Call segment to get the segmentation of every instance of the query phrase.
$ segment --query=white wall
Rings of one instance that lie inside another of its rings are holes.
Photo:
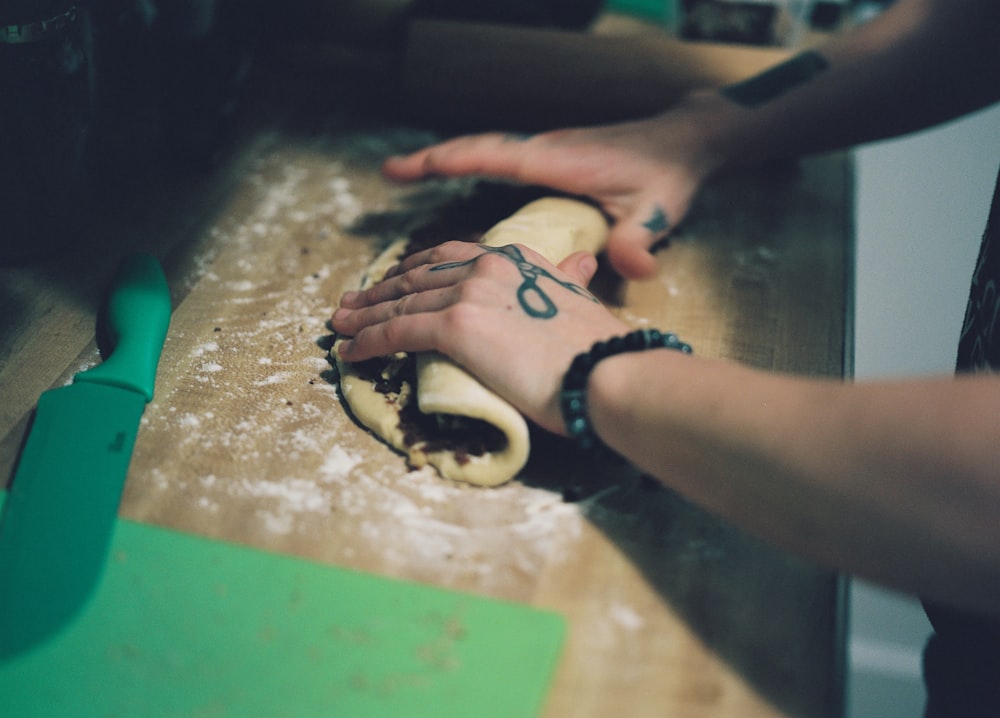
[[[968,285],[985,222],[1000,158],[1000,107],[995,106],[953,124],[901,139],[865,147],[856,152],[856,207],[857,267],[855,372],[860,379],[905,373],[922,374],[952,370]]]
[[[1000,104],[955,123],[905,138],[864,147],[856,152],[856,227],[857,251],[855,345],[855,375],[858,381],[888,376],[951,373],[969,283],[1000,161]],[[852,584],[847,718],[919,718],[924,699],[920,671],[920,652],[930,628],[916,599],[894,594],[857,581]]]

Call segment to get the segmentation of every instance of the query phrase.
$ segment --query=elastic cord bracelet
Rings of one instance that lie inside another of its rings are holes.
[[[589,351],[577,355],[573,360],[562,381],[560,396],[560,407],[568,435],[586,450],[599,444],[599,440],[592,428],[588,414],[586,389],[590,374],[600,360],[622,353],[661,348],[676,350],[688,354],[692,353],[691,346],[681,341],[672,333],[663,333],[654,329],[642,329],[604,341],[596,342]]]

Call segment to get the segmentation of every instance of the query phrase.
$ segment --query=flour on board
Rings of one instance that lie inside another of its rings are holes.
[[[483,590],[499,590],[516,574],[533,574],[556,561],[570,559],[586,522],[583,504],[564,502],[560,493],[516,483],[488,491],[444,481],[430,469],[410,472],[343,442],[341,434],[349,424],[334,385],[322,377],[330,368],[318,340],[329,333],[326,323],[346,273],[363,271],[365,257],[344,250],[347,241],[358,242],[345,231],[365,214],[381,208],[366,206],[339,163],[299,157],[289,151],[266,156],[251,168],[247,181],[253,196],[240,220],[225,218],[209,231],[212,245],[193,261],[196,275],[189,298],[201,316],[199,336],[171,336],[175,377],[150,408],[144,421],[172,443],[168,454],[177,465],[157,465],[146,479],[154,492],[174,492],[211,526],[230,522],[253,528],[266,544],[269,536],[291,541],[298,536],[322,536],[324,556],[349,563],[360,552],[376,553],[385,570],[408,576],[425,565],[458,578],[474,576]],[[426,193],[412,203],[413,212],[426,212],[435,199]],[[385,156],[385,148],[371,146],[357,150]],[[441,192],[453,196],[459,185],[451,184]]]

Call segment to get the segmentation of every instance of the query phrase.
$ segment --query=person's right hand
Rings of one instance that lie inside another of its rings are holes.
[[[683,219],[697,190],[716,165],[708,149],[702,113],[691,109],[700,103],[696,96],[672,111],[644,120],[598,127],[561,130],[524,137],[498,133],[464,136],[428,147],[406,156],[388,158],[383,165],[384,175],[395,181],[412,181],[435,176],[479,176],[508,179],[527,184],[544,185],[563,192],[591,197],[614,221],[606,252],[611,265],[626,279],[644,279],[655,275],[656,263],[648,249],[665,236]]]
[[[355,362],[400,351],[438,351],[448,356],[546,430],[565,434],[559,403],[560,382],[575,355],[589,349],[594,342],[627,332],[630,327],[611,313],[584,288],[597,268],[595,257],[583,251],[572,254],[555,267],[537,253],[522,246],[488,247],[467,242],[448,242],[410,256],[388,272],[384,280],[362,291],[345,293],[330,322],[335,331],[346,339],[336,349],[345,361]],[[541,300],[550,308],[546,313],[537,312]]]

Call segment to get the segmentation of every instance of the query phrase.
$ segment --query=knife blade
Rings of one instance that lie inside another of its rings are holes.
[[[167,281],[157,260],[145,254],[126,256],[113,279],[103,314],[114,349],[101,364],[75,375],[71,384],[42,393],[0,519],[0,660],[14,656],[54,636],[83,608],[102,574],[142,413],[153,395],[157,367],[170,320],[171,304]]]

